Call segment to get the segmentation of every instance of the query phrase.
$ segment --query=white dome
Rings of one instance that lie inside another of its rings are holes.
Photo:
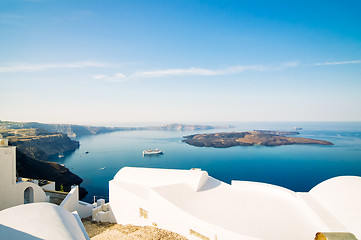
[[[22,239],[35,240],[44,239],[60,240],[71,239],[89,239],[85,231],[84,233],[82,227],[74,216],[74,215],[66,210],[56,205],[48,203],[34,203],[32,204],[20,205],[0,211],[0,236],[9,240]]]

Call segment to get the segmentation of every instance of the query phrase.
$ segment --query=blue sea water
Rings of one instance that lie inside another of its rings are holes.
[[[260,122],[256,123],[232,123],[236,128],[221,130],[195,131],[122,131],[79,138],[80,148],[74,152],[66,154],[65,158],[53,159],[69,168],[70,170],[85,180],[81,185],[87,189],[89,193],[84,200],[91,203],[94,195],[108,197],[108,183],[121,168],[126,166],[141,167],[181,169],[200,168],[207,171],[209,175],[222,181],[229,183],[233,180],[241,180],[263,182],[282,186],[295,191],[308,191],[317,184],[332,177],[343,175],[352,175],[361,176],[361,122],[351,122],[337,123],[333,122],[313,123],[309,122],[291,123]],[[296,145],[269,147],[265,146],[239,146],[228,148],[203,148],[191,146],[181,141],[185,135],[200,133],[226,131],[248,131],[256,129],[279,130],[286,130],[291,131],[294,126],[302,127],[299,137],[304,137],[330,141],[334,143],[334,146],[314,145]],[[164,150],[164,155],[142,157],[142,151],[151,148]]]

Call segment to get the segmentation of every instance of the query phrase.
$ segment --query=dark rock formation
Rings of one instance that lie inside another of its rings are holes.
[[[0,133],[4,137],[8,139],[11,145],[16,146],[19,151],[30,157],[40,160],[48,160],[49,157],[53,155],[69,151],[73,151],[79,147],[79,142],[70,139],[66,134],[58,133],[49,133],[44,130],[34,129],[1,129]]]
[[[9,139],[12,145],[17,146],[17,149],[26,155],[33,158],[40,160],[44,160],[44,161],[48,160],[50,156],[65,152],[72,151],[76,150],[79,146],[79,142],[70,139],[66,134],[58,133],[59,134],[48,135],[45,137],[30,139],[24,141],[23,139],[15,141]]]
[[[278,131],[272,131],[272,134],[265,132],[261,131],[255,131],[251,132],[236,132],[224,133],[204,134],[200,134],[185,136],[183,142],[194,146],[201,147],[208,147],[225,148],[235,146],[251,146],[255,145],[274,146],[286,145],[301,144],[314,144],[329,145],[333,145],[333,143],[326,141],[305,138],[295,137],[287,137],[283,135],[274,134]],[[281,133],[288,133],[286,132],[278,132]]]
[[[32,158],[26,155],[17,149],[16,156],[16,167],[17,175],[23,177],[35,179],[44,179],[56,182],[56,190],[60,190],[62,184],[64,191],[70,191],[72,185],[80,185],[83,180],[78,176],[69,171],[69,169],[59,164],[52,162],[43,161]],[[85,189],[80,187],[80,199],[86,196],[87,192]]]

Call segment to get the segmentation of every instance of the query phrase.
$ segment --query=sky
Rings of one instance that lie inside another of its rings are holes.
[[[0,120],[23,121],[35,121],[49,123],[99,124],[133,122],[199,122],[268,121],[361,121],[361,1],[293,1],[169,0],[120,1],[110,0],[0,0]]]

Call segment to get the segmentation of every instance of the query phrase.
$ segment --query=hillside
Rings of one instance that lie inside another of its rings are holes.
[[[106,127],[86,126],[82,125],[62,124],[49,124],[34,122],[20,122],[4,121],[0,121],[0,128],[7,129],[41,129],[51,133],[63,133],[67,135],[72,138],[103,133],[113,132],[116,131],[134,130],[137,128],[117,127]]]
[[[168,131],[181,131],[198,130],[221,129],[226,129],[234,127],[230,125],[219,125],[213,126],[209,125],[177,124],[179,123],[169,124],[164,124],[160,126],[131,127],[107,127],[89,126],[83,125],[61,124],[47,124],[35,122],[23,122],[1,121],[0,119],[0,129],[39,129],[44,130],[51,133],[63,133],[68,135],[69,137],[74,138],[88,135],[92,135],[117,131],[153,130]]]
[[[18,150],[26,155],[35,159],[47,161],[50,156],[61,153],[69,151],[73,151],[79,147],[79,142],[70,139],[66,134],[60,133],[49,133],[44,130],[34,129],[0,129],[0,137],[9,139],[10,144],[17,147]]]

